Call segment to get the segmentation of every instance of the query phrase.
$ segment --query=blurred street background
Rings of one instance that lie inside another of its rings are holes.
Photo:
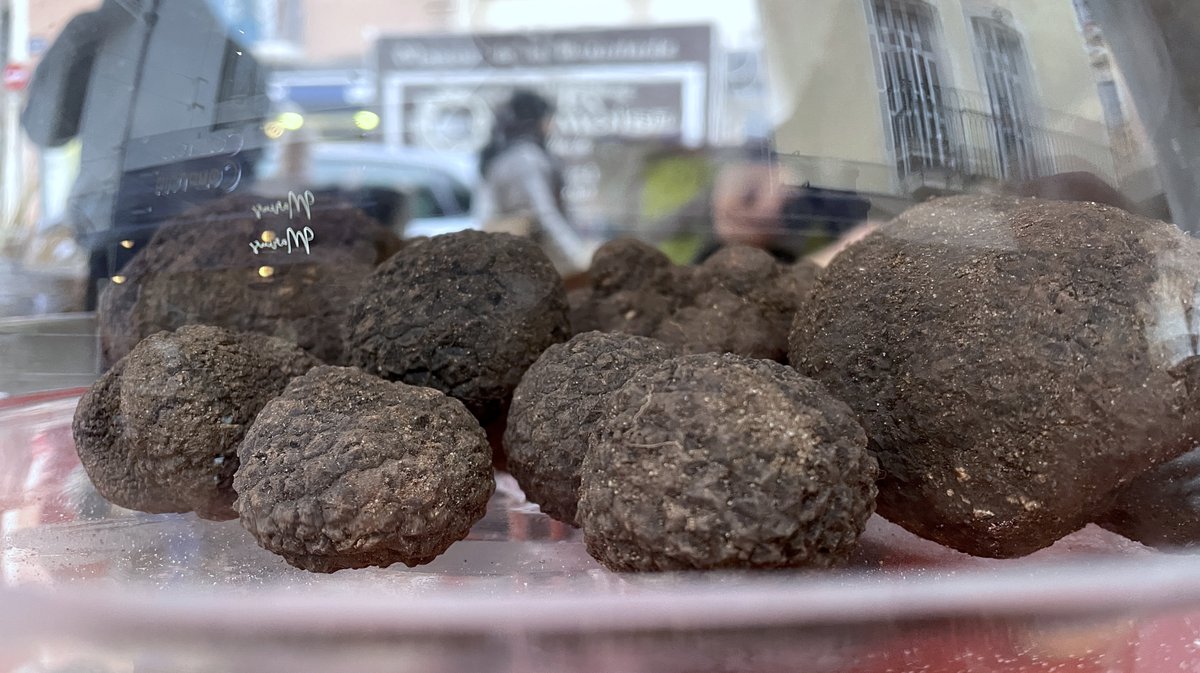
[[[111,118],[132,119],[111,165],[109,202],[138,186],[162,195],[188,191],[187,175],[145,155],[172,154],[154,143],[181,136],[210,138],[228,128],[250,129],[266,139],[252,166],[264,182],[289,171],[325,185],[396,188],[407,198],[407,236],[472,227],[477,154],[488,139],[496,105],[516,87],[537,88],[557,109],[548,149],[563,163],[565,200],[582,237],[599,240],[626,233],[651,241],[684,263],[711,237],[706,198],[721,162],[768,146],[798,186],[867,203],[871,220],[885,219],[930,196],[976,191],[1062,173],[1085,173],[1116,189],[1140,212],[1165,219],[1195,210],[1196,193],[1170,185],[1155,159],[1168,140],[1142,120],[1157,108],[1117,65],[1099,16],[1114,22],[1111,0],[999,0],[988,5],[970,0],[608,0],[586,3],[558,0],[204,0],[219,29],[159,26],[145,29],[147,73],[127,89],[134,99]],[[69,205],[81,162],[81,139],[50,147],[30,143],[19,122],[35,69],[73,18],[102,6],[135,17],[161,16],[200,0],[0,0],[0,50],[5,64],[0,133],[0,316],[76,311],[84,300],[88,259]],[[222,105],[261,77],[267,100],[262,117],[231,118]],[[199,64],[228,39],[233,51],[206,72]],[[102,226],[120,226],[125,213],[118,204],[105,211]],[[210,105],[219,108],[201,123],[187,116]],[[239,72],[245,51],[261,71]],[[807,210],[814,226],[827,215]],[[1120,39],[1139,44],[1133,28]],[[162,110],[148,122],[142,108]],[[118,241],[131,251],[142,239]]]

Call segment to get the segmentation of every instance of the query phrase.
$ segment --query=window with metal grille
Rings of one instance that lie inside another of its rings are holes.
[[[997,152],[1001,177],[1010,180],[1027,180],[1053,172],[1053,154],[1038,129],[1033,113],[1030,68],[1021,35],[1000,19],[975,17],[972,22],[977,44],[980,51],[993,122],[992,129]]]
[[[931,6],[922,0],[872,0],[876,32],[898,168],[902,177],[930,169],[951,168],[953,163],[952,127],[946,98],[949,92],[943,87],[938,45],[937,14]]]

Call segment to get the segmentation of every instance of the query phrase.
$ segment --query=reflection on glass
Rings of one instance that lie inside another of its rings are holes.
[[[1166,134],[1186,116],[1169,105],[1164,113],[1136,93],[1173,79],[1180,66],[1151,71],[1128,47],[1156,29],[1170,0],[1155,0],[1140,11],[1113,0],[739,0],[725,4],[681,0],[610,0],[585,11],[545,0],[414,1],[357,4],[354,13],[330,0],[211,0],[184,15],[162,0],[127,5],[112,1],[78,20],[98,24],[98,71],[53,64],[78,41],[78,27],[57,33],[71,9],[48,0],[30,0],[33,29],[50,32],[25,119],[32,140],[51,148],[69,136],[74,125],[84,143],[76,168],[60,169],[62,162],[47,160],[41,177],[48,214],[61,213],[62,184],[76,183],[65,223],[88,235],[80,241],[109,278],[130,256],[96,248],[124,240],[143,241],[165,219],[209,193],[278,185],[288,147],[299,143],[315,154],[331,143],[377,144],[421,159],[429,179],[406,180],[390,189],[418,203],[444,178],[444,163],[458,164],[456,193],[478,191],[477,154],[488,142],[498,110],[517,87],[535,90],[552,102],[557,113],[545,144],[561,162],[563,208],[580,236],[593,241],[629,232],[675,251],[682,262],[727,239],[710,203],[724,164],[765,161],[780,166],[764,189],[786,190],[775,212],[756,214],[774,221],[773,247],[792,237],[804,251],[863,222],[857,203],[869,203],[872,219],[887,218],[933,195],[999,190],[1054,198],[1098,199],[1166,220],[1183,212],[1190,180],[1163,163]],[[55,93],[56,72],[72,72],[72,86],[60,89],[88,92],[91,73],[103,70],[109,50],[137,34],[152,49],[141,57],[151,65],[128,84],[136,94],[128,110],[115,108],[120,97],[75,98]],[[413,235],[481,226],[478,203],[421,216]],[[93,169],[101,143],[87,141],[89,134],[114,131],[100,105],[133,126],[103,146],[118,148],[104,182]],[[690,164],[686,182],[659,179],[662,162]],[[210,74],[203,58],[182,69],[169,65],[188,54],[217,53]],[[233,160],[237,167],[191,165],[206,156]],[[137,225],[138,235],[113,238],[99,233]],[[137,184],[158,185],[156,198],[139,198]],[[173,80],[179,71],[199,87],[188,89]],[[341,177],[316,187],[342,189]],[[36,120],[60,119],[57,132]]]

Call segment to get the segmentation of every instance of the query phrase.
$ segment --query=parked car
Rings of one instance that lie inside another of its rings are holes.
[[[381,143],[317,143],[310,149],[309,166],[309,180],[315,190],[335,190],[352,193],[364,190],[369,193],[379,193],[383,190],[396,190],[405,196],[408,220],[401,233],[404,237],[431,236],[468,229],[479,229],[479,222],[472,216],[472,197],[478,179],[473,157],[413,148],[392,148]]]

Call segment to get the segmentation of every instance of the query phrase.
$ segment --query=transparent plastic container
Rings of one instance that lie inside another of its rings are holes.
[[[0,185],[0,672],[168,671],[725,672],[935,673],[964,671],[1153,673],[1200,670],[1200,455],[1195,396],[1200,387],[1200,199],[1199,5],[1191,0],[615,0],[582,4],[565,0],[103,0],[10,0],[0,5],[5,71]],[[71,419],[86,388],[150,334],[198,323],[269,333],[342,365],[359,287],[395,250],[419,250],[422,238],[471,229],[528,235],[541,245],[576,309],[610,289],[588,271],[590,255],[604,242],[627,235],[655,248],[679,279],[735,244],[769,251],[771,274],[810,269],[782,327],[751,291],[693,283],[650,298],[670,306],[651,328],[637,322],[664,304],[601,304],[595,316],[666,340],[686,314],[707,341],[675,344],[686,350],[737,350],[753,324],[775,340],[753,351],[819,379],[850,404],[882,465],[881,497],[850,560],[834,569],[614,573],[587,554],[583,531],[546,517],[502,469],[485,517],[430,565],[308,574],[260,547],[239,522],[127,511],[100,498],[76,454]],[[1028,545],[1004,529],[1086,500],[1057,542]],[[909,448],[952,449],[943,462],[906,462]],[[1145,474],[1132,508],[1116,508],[1117,493]],[[1088,470],[1054,481],[1076,453],[1091,458]],[[833,278],[878,292],[843,297]],[[935,198],[976,195],[947,212]],[[999,557],[972,556],[930,539]]]
[[[100,372],[95,317],[88,314],[61,314],[52,316],[0,319],[0,387],[0,399],[20,396],[38,392],[68,389],[89,386]]]
[[[1140,673],[1189,669],[1200,651],[1200,581],[1193,556],[1161,554],[1092,526],[1022,560],[976,559],[918,538],[879,518],[872,519],[851,566],[838,571],[621,575],[605,570],[585,553],[579,531],[541,515],[505,474],[486,516],[469,535],[427,567],[378,569],[317,575],[296,569],[258,547],[236,521],[213,524],[188,515],[148,515],[116,510],[88,490],[70,439],[70,420],[78,395],[66,393],[7,401],[1,406],[4,600],[0,607],[0,649],[10,670],[87,671],[153,670],[318,671],[350,665],[380,671],[864,671],[1114,671]]]

